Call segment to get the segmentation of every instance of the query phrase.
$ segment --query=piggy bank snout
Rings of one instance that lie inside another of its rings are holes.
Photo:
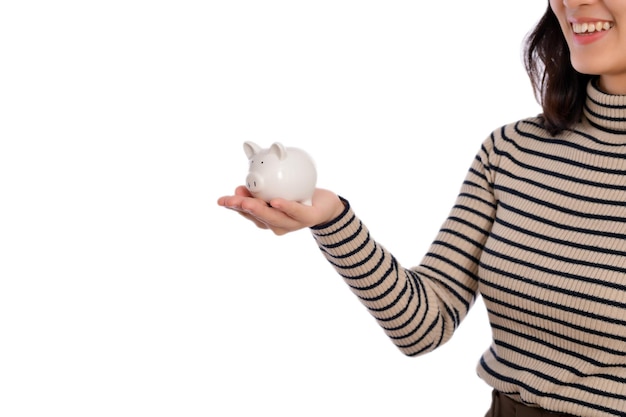
[[[247,187],[249,191],[253,192],[262,189],[263,183],[263,178],[258,173],[254,172],[249,172],[246,178],[246,187]]]

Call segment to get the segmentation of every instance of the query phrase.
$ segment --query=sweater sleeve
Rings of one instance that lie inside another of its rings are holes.
[[[377,321],[396,346],[406,355],[415,356],[431,351],[448,341],[477,298],[479,259],[495,218],[496,204],[493,187],[493,136],[484,141],[466,176],[454,205],[429,249],[418,266],[406,268],[399,264],[392,254],[376,241],[344,198],[345,210],[339,217],[329,223],[310,228],[323,254]]]

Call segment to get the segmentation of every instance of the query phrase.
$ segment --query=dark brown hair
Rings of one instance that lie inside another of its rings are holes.
[[[548,8],[533,30],[526,37],[524,45],[524,62],[526,71],[530,79],[535,95],[543,110],[542,116],[545,128],[553,135],[570,127],[581,119],[586,93],[586,87],[592,76],[580,73],[574,69],[571,63],[569,49],[556,16],[548,4]]]

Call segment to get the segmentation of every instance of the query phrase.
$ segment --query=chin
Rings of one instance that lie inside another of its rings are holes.
[[[582,74],[589,75],[597,75],[601,74],[602,70],[597,65],[593,65],[586,62],[582,63],[578,63],[574,60],[572,60],[572,65],[574,69],[578,72]]]

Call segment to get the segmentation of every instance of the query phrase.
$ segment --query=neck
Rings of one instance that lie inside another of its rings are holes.
[[[598,86],[600,90],[608,94],[617,95],[626,95],[626,74],[620,74],[618,75],[602,75],[599,77]]]

